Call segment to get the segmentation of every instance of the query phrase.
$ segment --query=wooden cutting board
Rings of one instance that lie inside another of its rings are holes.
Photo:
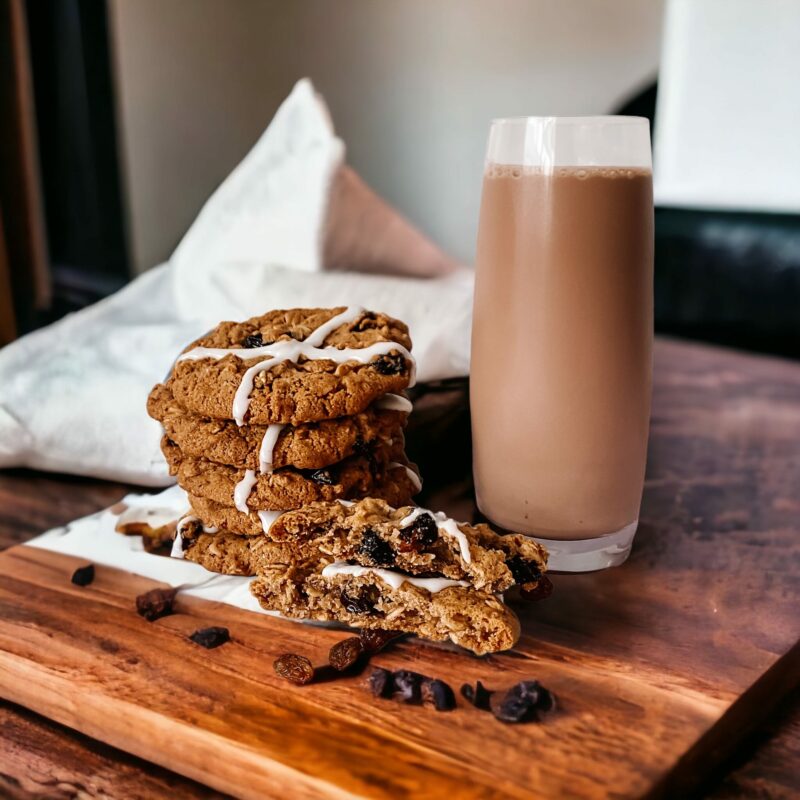
[[[768,388],[755,365],[744,375],[721,355],[684,365],[663,342],[657,354],[651,450],[641,525],[631,560],[616,570],[596,574],[555,576],[556,592],[547,602],[519,607],[525,634],[514,651],[482,659],[419,642],[406,642],[374,658],[374,665],[410,668],[458,685],[480,679],[493,689],[534,677],[558,694],[560,710],[541,724],[506,726],[463,704],[449,714],[373,699],[365,687],[366,675],[296,688],[275,677],[271,661],[283,651],[301,652],[319,664],[342,634],[178,596],[177,613],[150,624],[134,613],[134,597],[155,585],[149,580],[99,566],[95,583],[82,589],[69,583],[76,560],[22,545],[0,554],[0,695],[103,741],[229,793],[244,797],[677,797],[699,786],[721,761],[800,679],[800,601],[797,539],[800,420],[800,371],[787,367],[785,381]],[[449,485],[440,487],[437,504],[465,517],[471,513],[467,463],[453,462],[450,448]],[[186,639],[192,631],[211,624],[224,624],[233,641],[215,650],[204,650]],[[443,452],[427,440],[427,453]]]

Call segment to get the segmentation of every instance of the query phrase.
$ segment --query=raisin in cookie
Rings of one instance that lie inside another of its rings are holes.
[[[167,382],[176,400],[192,413],[219,419],[233,419],[238,424],[297,424],[358,414],[385,393],[398,393],[413,383],[414,363],[410,353],[411,343],[406,325],[385,315],[358,308],[276,310],[243,322],[225,322],[191,344],[178,359]]]
[[[204,458],[186,457],[175,443],[164,437],[162,441],[162,449],[172,475],[176,476],[180,486],[190,494],[206,498],[222,505],[229,505],[243,512],[271,509],[280,510],[295,508],[314,501],[355,498],[369,496],[376,485],[386,481],[389,470],[406,485],[413,483],[412,474],[419,480],[412,466],[393,467],[403,459],[402,449],[390,450],[379,447],[372,454],[352,456],[334,465],[319,470],[301,471],[289,467],[266,474],[251,470],[243,470],[210,461]]]
[[[245,469],[260,469],[263,463],[274,469],[291,466],[301,469],[318,469],[340,461],[353,454],[364,454],[375,443],[402,443],[407,410],[398,410],[411,403],[399,395],[380,398],[367,409],[353,416],[292,426],[237,425],[232,421],[200,416],[187,411],[175,399],[167,385],[158,383],[150,393],[147,406],[149,415],[161,423],[167,436],[188,456],[203,457],[216,462]]]

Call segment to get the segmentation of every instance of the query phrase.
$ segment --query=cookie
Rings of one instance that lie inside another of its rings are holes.
[[[359,414],[385,393],[398,393],[414,383],[414,363],[410,353],[411,343],[406,325],[389,317],[357,308],[275,310],[243,322],[224,322],[190,345],[178,359],[167,382],[177,402],[192,413],[218,419],[232,419],[238,424],[297,424]]]
[[[403,430],[407,414],[410,404],[405,398],[397,395],[380,398],[367,409],[353,416],[291,426],[237,425],[232,421],[215,419],[190,413],[176,401],[167,385],[159,383],[150,393],[147,406],[149,415],[161,423],[167,436],[176,443],[186,456],[205,457],[211,461],[244,469],[279,468],[291,466],[301,469],[318,469],[340,461],[355,453],[361,453],[373,443],[403,443]]]
[[[259,535],[244,536],[230,533],[224,527],[215,535],[204,535],[200,525],[184,532],[184,549],[208,570],[219,571],[217,561],[205,561],[207,548],[212,547],[219,557],[230,556],[237,564],[248,565],[244,574],[256,574],[269,566],[270,543],[293,546],[306,562],[314,552],[331,561],[346,561],[364,566],[397,569],[412,575],[436,574],[450,579],[467,581],[472,587],[500,593],[519,583],[527,590],[535,589],[546,569],[547,554],[543,547],[533,540],[519,534],[499,535],[483,523],[475,526],[456,522],[443,514],[408,506],[396,509],[380,499],[368,498],[353,503],[316,502],[295,510],[274,514],[271,519],[256,520],[253,527],[267,528]],[[195,507],[195,513],[208,525],[210,520]]]
[[[232,506],[243,513],[261,510],[282,510],[296,508],[315,501],[356,498],[370,495],[374,486],[387,480],[390,474],[404,486],[415,485],[419,489],[419,477],[413,467],[399,463],[404,458],[401,447],[388,450],[384,447],[376,448],[373,454],[352,456],[334,465],[315,471],[301,471],[289,467],[266,474],[239,469],[200,458],[185,456],[175,443],[164,437],[162,441],[162,449],[172,474],[189,494],[206,498],[222,505]]]
[[[396,571],[367,568],[335,561],[320,570],[301,565],[272,568],[252,581],[250,589],[263,607],[293,618],[340,622],[362,629],[383,629],[407,632],[435,641],[451,641],[479,655],[506,650],[512,647],[519,638],[520,626],[516,614],[492,593],[443,578],[423,578],[406,576]]]
[[[218,528],[222,531],[245,536],[257,536],[267,532],[274,521],[283,510],[263,510],[245,513],[228,504],[221,504],[207,498],[189,493],[189,498],[193,514],[204,521],[208,525]],[[377,479],[370,490],[370,497],[385,501],[388,505],[397,507],[408,506],[417,490],[417,484],[410,476],[406,465],[399,464],[386,470],[382,478]]]

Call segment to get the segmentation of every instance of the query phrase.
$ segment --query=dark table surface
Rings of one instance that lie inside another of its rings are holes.
[[[771,447],[794,447],[800,455],[800,364],[692,344],[657,342],[654,414],[664,402],[686,404],[687,414],[700,402],[705,408],[717,406],[730,414],[730,439],[725,444],[732,464],[743,457],[762,459],[757,480],[782,482],[798,476],[770,475]],[[219,797],[211,790],[88,738],[19,707],[0,701],[0,796],[15,798],[147,798]],[[23,542],[47,529],[114,503],[132,487],[102,481],[18,470],[0,471],[0,549]],[[712,798],[800,798],[800,690],[796,690],[758,732],[743,743],[705,793]],[[796,568],[800,551],[800,495],[795,491],[796,501],[791,508],[778,509],[784,522],[789,519],[787,556]],[[718,537],[721,545],[730,525],[748,523],[727,518],[723,509],[700,507],[694,509],[697,517],[707,516],[719,522],[703,534]],[[751,520],[768,519],[769,509],[758,507],[770,494],[756,491],[752,495]],[[742,423],[763,438],[763,443],[740,436]],[[674,375],[685,383],[687,374],[692,377],[684,392],[675,392]],[[698,472],[708,466],[698,457]]]

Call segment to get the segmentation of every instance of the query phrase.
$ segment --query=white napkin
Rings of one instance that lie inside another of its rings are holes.
[[[243,319],[271,308],[360,304],[404,319],[411,329],[420,382],[468,374],[472,286],[471,271],[464,269],[444,278],[426,279],[321,272],[327,202],[333,176],[342,163],[344,147],[332,130],[327,109],[307,79],[299,82],[255,147],[211,197],[167,264],[153,269],[108,299],[25,337],[0,351],[0,466],[26,466],[157,486],[172,483],[159,448],[160,426],[145,415],[146,396],[153,385],[163,379],[181,348],[223,319]]]

